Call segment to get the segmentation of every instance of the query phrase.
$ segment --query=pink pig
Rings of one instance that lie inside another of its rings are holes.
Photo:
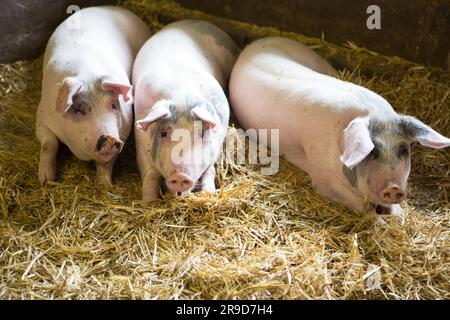
[[[116,7],[105,6],[82,9],[65,20],[55,31],[48,42],[44,57],[43,66],[42,97],[37,110],[36,135],[41,145],[39,169],[39,179],[42,184],[55,180],[55,159],[60,141],[68,146],[75,156],[84,161],[96,160],[97,182],[110,187],[113,165],[117,157],[130,133],[133,123],[131,88],[130,82],[132,66],[136,55],[141,46],[150,36],[150,30],[141,19],[129,11]]]
[[[137,159],[141,174],[143,187],[142,198],[147,202],[159,197],[160,178],[163,177],[170,192],[177,195],[185,195],[194,190],[215,191],[215,170],[214,165],[220,155],[227,128],[229,117],[229,106],[224,91],[234,62],[239,52],[238,47],[227,34],[212,24],[203,21],[183,20],[168,25],[149,39],[140,51],[136,59],[133,71],[133,83],[135,90],[135,114],[136,124],[135,128]],[[180,139],[183,133],[187,135]]]
[[[310,49],[294,41],[281,38],[266,38],[254,42],[242,52],[233,70],[230,81],[230,97],[233,110],[240,124],[246,128],[280,128],[280,152],[287,160],[311,175],[313,185],[318,193],[332,200],[357,210],[367,210],[369,203],[375,206],[377,213],[401,213],[399,204],[406,196],[407,179],[410,171],[411,141],[417,141],[426,147],[439,148],[450,146],[450,139],[441,135],[414,117],[397,114],[386,100],[377,94],[363,87],[328,76],[335,71],[327,62]]]

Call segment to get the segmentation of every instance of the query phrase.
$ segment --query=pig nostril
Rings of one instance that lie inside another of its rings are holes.
[[[107,136],[104,135],[100,136],[100,137],[97,142],[96,149],[98,151],[100,151],[104,145],[105,145],[108,139]]]
[[[404,196],[404,194],[400,192],[399,193],[395,193],[397,194],[395,195],[397,200],[399,200],[403,198]]]
[[[385,197],[383,198],[387,200],[390,199],[390,194],[391,193],[388,192],[384,193],[383,197]]]

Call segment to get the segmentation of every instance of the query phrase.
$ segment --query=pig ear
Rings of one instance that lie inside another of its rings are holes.
[[[341,160],[345,166],[351,169],[355,167],[359,163],[370,154],[374,147],[373,143],[370,136],[370,132],[368,126],[370,120],[366,117],[362,118],[360,117],[351,121],[348,126],[344,129],[343,134],[343,153],[341,156]]]
[[[217,124],[216,121],[213,116],[202,103],[191,110],[192,114],[197,117],[204,122],[205,122],[210,125],[208,126],[211,128],[215,128]]]
[[[102,87],[105,91],[109,91],[113,93],[114,94],[118,95],[122,94],[125,102],[127,102],[131,100],[131,98],[132,86],[126,83],[121,83],[114,78],[110,76],[106,76],[102,78]]]
[[[411,116],[402,116],[401,122],[408,135],[411,139],[420,143],[421,145],[432,148],[442,148],[450,146],[450,139],[440,134],[416,118]]]
[[[171,114],[169,109],[169,105],[168,101],[164,100],[158,102],[153,106],[149,112],[146,117],[140,120],[136,121],[136,127],[141,130],[146,131],[150,124],[160,119],[165,119],[169,118]]]
[[[73,103],[73,96],[81,90],[83,85],[81,81],[74,77],[66,77],[63,81],[59,90],[57,99],[56,104],[56,110],[61,113],[67,112]]]

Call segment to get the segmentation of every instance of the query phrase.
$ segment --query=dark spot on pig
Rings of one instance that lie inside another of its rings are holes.
[[[373,144],[375,145],[374,147],[370,153],[370,155],[371,159],[376,160],[380,160],[381,153],[380,152],[380,146],[376,143]]]
[[[192,114],[192,109],[193,109],[199,105],[203,105],[213,116],[217,114],[216,110],[215,109],[210,103],[202,101],[193,101],[188,98],[187,98],[185,106],[185,107],[182,111],[178,106],[174,105],[170,105],[169,108],[171,114],[169,120],[172,123],[176,123],[179,119],[183,118],[192,121],[198,120],[197,117]]]
[[[383,206],[379,205],[374,205],[375,209],[375,212],[380,215],[392,214],[391,213],[391,209],[388,207]]]
[[[410,149],[408,145],[405,143],[401,143],[403,144],[400,144],[397,150],[397,156],[399,159],[408,158],[410,153],[409,149]]]
[[[370,130],[372,140],[377,137],[386,133],[393,137],[397,139],[407,138],[408,134],[404,126],[402,118],[395,118],[388,120],[380,120],[375,118],[371,118],[369,122],[369,132]]]
[[[186,104],[186,109],[184,110],[180,110],[180,108],[175,105],[170,105],[169,108],[171,114],[169,120],[171,123],[175,123],[181,118],[186,118],[190,120],[194,120],[194,118],[191,112],[192,108],[192,106],[188,104]]]
[[[386,128],[385,127],[384,122],[380,121],[376,119],[370,119],[369,124],[369,131],[371,135],[371,139],[373,140],[384,132]]]
[[[193,192],[197,192],[201,191],[203,183],[204,177],[208,170],[207,168],[196,182],[195,182],[193,187],[191,191]]]
[[[349,182],[353,187],[355,187],[358,179],[356,167],[352,169],[351,169],[344,165],[343,168],[343,172],[345,176]]]
[[[155,162],[157,158],[158,151],[160,142],[160,138],[161,126],[160,124],[155,131],[156,131],[154,136],[153,138],[152,147],[150,151],[151,153],[152,160]]]
[[[189,23],[192,28],[198,32],[204,35],[208,35],[213,37],[216,44],[227,49],[233,56],[237,56],[241,50],[239,48],[229,36],[223,31],[211,24],[203,21],[193,20],[185,20],[185,23]]]
[[[413,117],[409,116],[402,116],[400,122],[399,120],[399,125],[403,132],[405,136],[406,136],[411,139],[414,139],[415,137],[422,136],[427,134],[427,132],[426,128]]]
[[[375,146],[370,155],[369,160],[375,160],[388,165],[392,169],[397,166],[399,159],[404,159],[409,157],[409,149],[405,150],[404,145],[407,145],[408,135],[402,122],[402,118],[398,117],[386,120],[382,120],[374,118],[370,119],[369,124],[369,129],[372,140]]]
[[[81,99],[77,93],[76,95],[74,95],[73,101],[74,101],[70,109],[70,111],[74,114],[78,114],[84,116],[91,111],[91,106],[87,103],[81,100]]]

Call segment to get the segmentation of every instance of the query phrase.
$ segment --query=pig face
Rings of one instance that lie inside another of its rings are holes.
[[[443,136],[413,117],[407,116],[398,116],[390,120],[380,120],[366,117],[354,119],[344,131],[343,137],[344,143],[344,151],[341,159],[344,165],[344,173],[349,181],[375,208],[378,213],[391,213],[394,206],[406,198],[407,181],[410,171],[411,162],[410,158],[412,141],[416,141],[425,146],[435,148],[442,148],[450,145],[450,139]]]
[[[136,122],[136,127],[151,136],[151,142],[146,151],[157,169],[163,177],[170,192],[179,196],[189,194],[199,181],[207,169],[214,164],[218,157],[220,148],[220,133],[218,129],[219,119],[214,108],[206,101],[198,100],[179,103],[174,100],[161,100],[152,107],[145,118]]]
[[[131,119],[127,119],[127,112],[123,112],[122,108],[127,108],[126,102],[130,100],[129,94],[132,86],[118,83],[115,79],[106,76],[94,81],[82,81],[75,77],[65,78],[59,91],[56,105],[56,109],[61,118],[63,136],[61,139],[80,160],[94,160],[100,163],[107,163],[116,157],[120,153],[131,128]],[[119,101],[119,95],[123,95],[124,104]]]

